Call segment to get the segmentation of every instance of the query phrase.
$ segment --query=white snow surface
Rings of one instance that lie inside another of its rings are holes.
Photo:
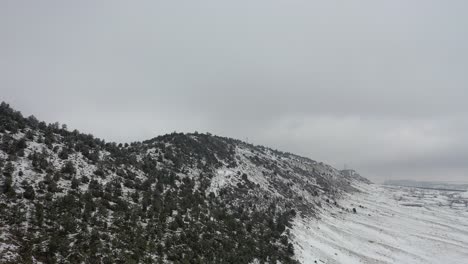
[[[326,205],[320,214],[319,219],[304,219],[297,216],[291,231],[293,238],[297,259],[302,263],[437,263],[464,264],[468,263],[468,200],[465,193],[397,187],[390,187],[372,184],[360,184],[356,186],[362,192],[349,194],[339,201],[339,206]],[[352,213],[352,208],[356,208],[357,213]]]

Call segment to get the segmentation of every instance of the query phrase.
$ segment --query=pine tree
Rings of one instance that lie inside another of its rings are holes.
[[[76,173],[76,170],[74,166],[73,162],[69,161],[67,162],[66,162],[61,171],[63,173],[71,174],[71,175]]]
[[[76,188],[77,190],[80,184],[80,181],[75,177],[73,177],[71,183],[71,188],[76,190]]]
[[[34,188],[30,185],[28,185],[25,187],[25,191],[23,193],[23,197],[26,199],[30,200],[34,200],[35,196],[35,192]]]

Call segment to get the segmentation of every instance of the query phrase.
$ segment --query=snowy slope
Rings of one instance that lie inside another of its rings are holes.
[[[345,199],[338,201],[345,208],[356,208],[357,213],[351,213],[335,208],[327,208],[321,212],[319,219],[309,219],[296,218],[292,231],[298,260],[304,263],[461,263],[467,263],[468,257],[468,200],[465,193],[395,187],[389,187],[374,185],[361,184],[357,187],[363,192],[344,195]]]

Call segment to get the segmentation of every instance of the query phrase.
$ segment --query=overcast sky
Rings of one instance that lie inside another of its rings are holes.
[[[1,1],[0,6],[0,98],[27,115],[33,114],[41,120],[64,123],[70,127],[109,140],[124,142],[148,139],[163,133],[200,131],[237,138],[306,156],[342,168],[345,163],[372,180],[402,179],[468,181],[468,1],[393,0],[389,1],[290,1],[238,1],[94,1]]]

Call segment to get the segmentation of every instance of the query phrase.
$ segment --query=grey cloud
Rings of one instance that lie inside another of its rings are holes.
[[[466,1],[354,1],[264,1],[176,1],[118,1],[106,2],[84,1],[69,3],[58,1],[15,1],[0,4],[0,88],[2,98],[27,114],[33,114],[50,122],[59,121],[108,140],[135,141],[174,131],[204,131],[239,138],[308,156],[341,167],[345,162],[377,181],[389,178],[447,179],[466,180],[468,169],[465,165],[468,129],[467,85],[468,81],[468,20],[465,14],[468,5]]]

